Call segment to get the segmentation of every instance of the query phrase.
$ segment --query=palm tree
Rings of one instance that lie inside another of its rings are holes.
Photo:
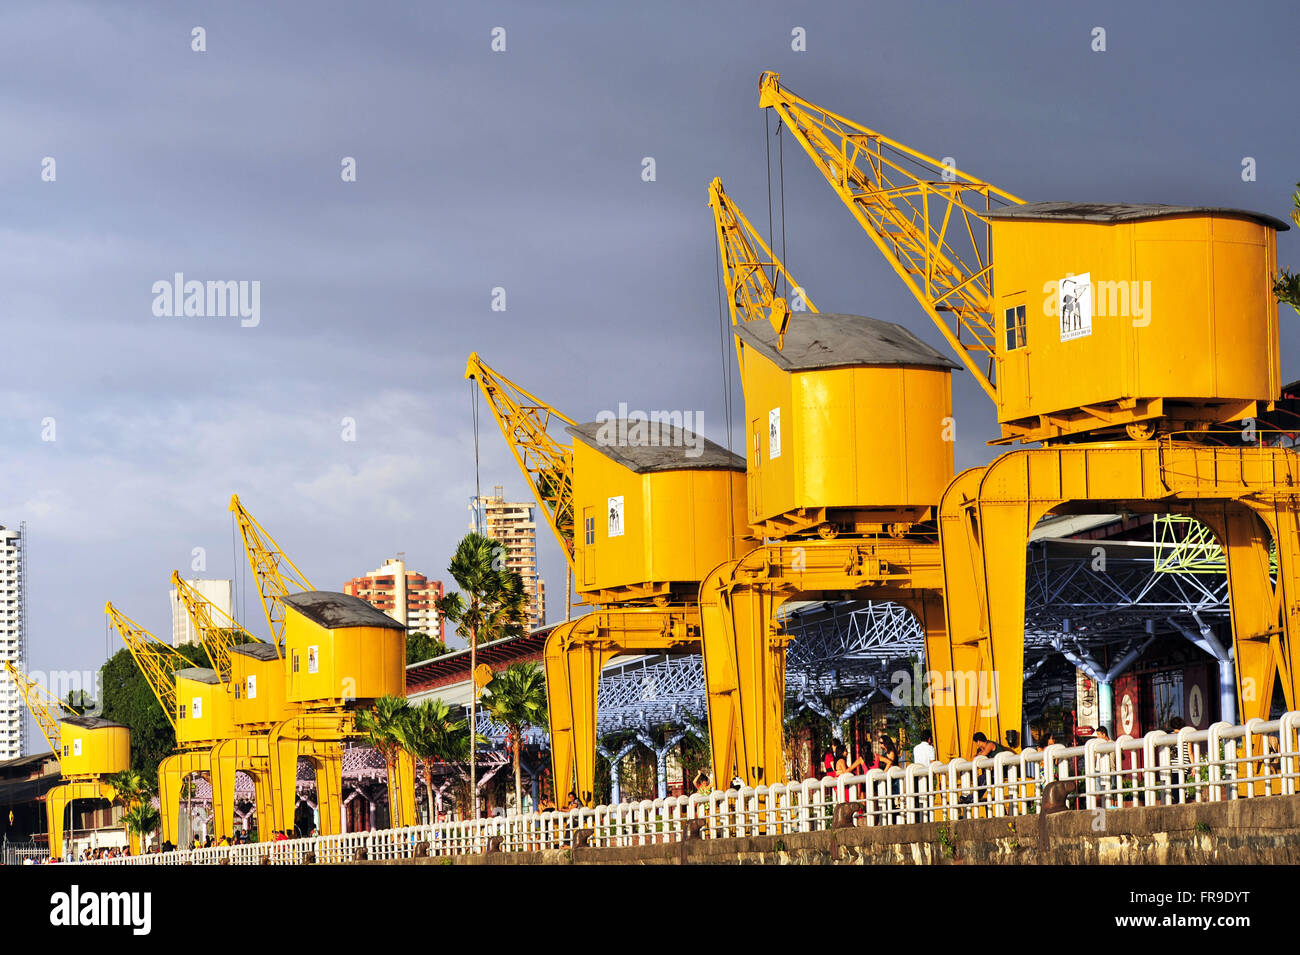
[[[403,697],[389,695],[377,699],[371,708],[358,711],[355,716],[355,728],[368,738],[372,746],[385,760],[388,781],[395,778],[394,767],[398,752],[402,749],[401,728],[408,718],[411,708],[407,700]],[[390,811],[396,811],[397,801],[394,793],[389,792]]]
[[[156,832],[161,822],[160,812],[150,802],[156,791],[151,779],[137,770],[127,769],[107,777],[106,782],[113,788],[125,807],[124,820],[129,836],[134,836],[132,848],[138,852],[141,847],[141,838],[146,834]]]
[[[462,758],[467,748],[467,722],[463,719],[457,720],[452,717],[451,708],[443,700],[433,699],[408,709],[397,729],[402,748],[419,762],[426,791],[428,818],[431,824],[435,818],[432,779],[434,763],[449,762]]]
[[[124,814],[123,820],[129,832],[133,837],[134,849],[138,855],[143,847],[142,840],[145,835],[156,832],[161,824],[161,815],[159,809],[147,801],[132,804]]]
[[[1300,272],[1294,272],[1282,267],[1279,277],[1275,280],[1274,291],[1280,302],[1290,305],[1300,313]],[[1292,195],[1294,207],[1290,217],[1300,227],[1300,183],[1297,183],[1297,192]]]
[[[444,618],[456,624],[457,632],[469,643],[471,678],[477,666],[477,643],[522,634],[526,596],[521,575],[504,567],[504,548],[499,542],[472,531],[461,540],[448,568],[460,589],[436,600],[437,609]],[[476,745],[471,745],[469,757],[469,787],[473,819],[479,818],[476,770]],[[477,689],[471,692],[469,724],[472,732],[476,727]]]
[[[512,743],[516,802],[519,812],[523,809],[520,755],[523,734],[529,728],[547,724],[547,701],[544,675],[541,667],[534,663],[514,664],[493,678],[485,690],[484,705],[495,721],[508,729]]]

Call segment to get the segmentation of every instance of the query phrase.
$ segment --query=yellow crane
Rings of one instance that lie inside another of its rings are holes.
[[[239,529],[247,559],[256,581],[271,635],[271,641],[280,653],[284,633],[284,598],[291,593],[315,589],[305,576],[283,552],[275,541],[243,506],[236,494],[231,497],[229,508]]]
[[[285,703],[283,662],[273,648],[243,628],[234,618],[210,601],[174,570],[170,580],[226,693],[230,698],[232,718],[238,730],[237,735],[213,743],[210,754],[210,782],[213,792],[220,795],[217,804],[233,814],[235,799],[235,773],[243,771],[253,780],[259,835],[263,841],[269,840],[278,805],[283,802],[270,769],[267,735],[273,726],[299,710]],[[217,828],[223,832],[234,832],[233,815]]]
[[[48,791],[45,798],[50,851],[53,856],[62,856],[65,812],[68,805],[78,799],[107,799],[110,803],[117,798],[117,792],[106,778],[130,768],[130,737],[128,728],[105,719],[80,715],[55,695],[25,674],[9,661],[5,661],[5,670],[16,685],[27,707],[60,764],[60,773],[64,781]]]
[[[953,365],[897,325],[855,315],[819,312],[716,178],[709,186],[722,278],[738,348],[747,421],[748,522],[764,543],[755,550],[711,570],[700,586],[700,599],[714,777],[726,780],[738,773],[752,786],[784,779],[785,636],[777,616],[788,600],[837,600],[854,593],[859,599],[893,600],[911,609],[925,628],[927,646],[943,640],[938,549],[932,524],[936,501],[952,472],[951,446],[941,440],[940,428],[917,428],[921,413],[950,408],[949,376]],[[785,308],[777,294],[780,284],[799,296],[803,309]]]
[[[1021,726],[1023,655],[1025,543],[1035,522],[1055,509],[1173,513],[1193,516],[1207,525],[1224,547],[1233,614],[1239,717],[1267,716],[1275,678],[1281,673],[1288,707],[1300,700],[1300,520],[1293,453],[1244,439],[1282,393],[1278,319],[1270,278],[1276,271],[1276,233],[1290,227],[1274,217],[1241,209],[1125,203],[1025,202],[1005,191],[791,93],[773,71],[760,77],[760,108],[773,108],[996,406],[1001,433],[991,444],[1042,442],[1050,447],[1020,449],[955,477],[938,507],[949,645],[938,659],[947,669],[997,678],[998,696],[991,719],[978,715],[983,706],[958,703],[935,730],[940,756],[969,754],[971,731],[980,724],[997,736]],[[1276,582],[1268,574],[1270,538],[1279,552]]]
[[[328,835],[341,832],[342,762],[345,745],[358,739],[353,716],[356,706],[385,695],[405,696],[405,627],[355,596],[316,590],[234,494],[230,503],[271,631],[276,657],[245,647],[227,648],[234,672],[234,690],[243,696],[234,708],[249,725],[265,731],[222,750],[225,759],[260,760],[265,752],[275,829],[291,831],[294,827],[298,759],[310,761],[316,776],[320,833]],[[390,815],[394,827],[416,824],[414,759],[402,750],[388,772]],[[249,698],[250,686],[261,696]]]
[[[578,424],[488,366],[476,353],[469,357],[465,376],[478,382],[523,474],[573,569],[578,593],[594,611],[556,626],[548,637],[544,654],[554,783],[559,799],[576,777],[575,794],[587,805],[594,800],[598,687],[601,669],[617,654],[638,652],[697,652],[701,643],[696,595],[700,578],[713,565],[754,547],[745,527],[743,462],[723,449],[689,433],[699,455],[686,456],[688,432],[670,425],[659,434],[679,441],[651,446],[639,444],[618,421]],[[567,432],[576,440],[566,446],[546,431],[552,422],[568,424]]]
[[[196,666],[175,648],[159,639],[108,602],[104,611],[146,679],[175,733],[178,751],[159,763],[159,798],[164,840],[176,844],[178,840],[180,795],[184,781],[194,774],[212,774],[212,750],[219,743],[239,735],[233,717],[231,696],[219,671]],[[222,790],[216,785],[212,786],[214,838],[229,836],[233,818],[233,790],[229,802],[224,800]]]

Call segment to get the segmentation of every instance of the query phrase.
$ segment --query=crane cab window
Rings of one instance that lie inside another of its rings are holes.
[[[584,521],[584,539],[585,545],[593,545],[595,541],[595,521],[594,517],[586,517]]]
[[[183,720],[187,718],[187,704],[179,704],[179,718]]]
[[[1006,346],[1007,351],[1023,348],[1026,344],[1026,309],[1024,305],[1019,305],[1005,310],[1004,315],[1005,320]]]
[[[299,661],[299,655],[297,651],[294,651],[292,655],[292,672],[296,674],[299,673],[300,668]]]

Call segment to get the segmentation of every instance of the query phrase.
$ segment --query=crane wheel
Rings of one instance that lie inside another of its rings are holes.
[[[817,528],[817,533],[820,538],[824,540],[831,540],[838,536],[838,528],[833,524],[828,522],[820,524]]]
[[[1155,423],[1148,421],[1130,423],[1126,425],[1126,431],[1130,439],[1137,441],[1143,441],[1150,440],[1156,433]]]

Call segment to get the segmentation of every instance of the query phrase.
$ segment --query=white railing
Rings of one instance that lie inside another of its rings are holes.
[[[100,860],[93,864],[272,864],[337,863],[499,851],[508,852],[570,848],[577,842],[594,848],[679,842],[687,832],[705,838],[790,834],[832,828],[837,805],[856,803],[851,821],[859,827],[1025,815],[1039,812],[1045,787],[1051,782],[1073,783],[1075,807],[1096,810],[1209,802],[1297,793],[1300,776],[1300,712],[1289,712],[1276,721],[1253,720],[1243,727],[1219,722],[1206,730],[1183,729],[1176,734],[1153,732],[1139,739],[1127,737],[1075,747],[1054,746],[981,758],[870,771],[866,774],[640,802],[358,833]]]
[[[3,852],[3,865],[18,865],[44,863],[49,859],[50,855],[48,848],[21,848],[6,846]]]

